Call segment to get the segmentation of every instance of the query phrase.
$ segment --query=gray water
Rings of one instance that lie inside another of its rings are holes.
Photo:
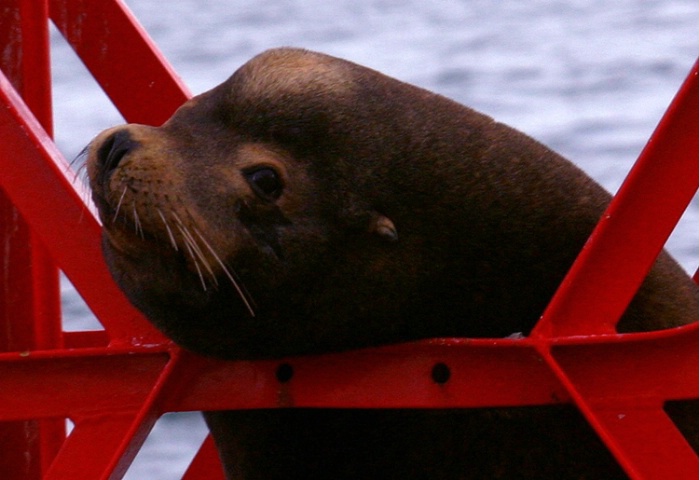
[[[343,57],[437,92],[482,111],[537,138],[578,164],[610,191],[616,191],[699,53],[696,26],[699,10],[696,0],[668,0],[470,1],[315,0],[307,1],[258,0],[232,2],[208,0],[125,0],[194,94],[204,91],[226,79],[239,65],[266,48],[285,45],[304,47]],[[123,121],[57,34],[53,34],[54,98],[57,144],[67,158],[73,158],[98,131]],[[206,431],[197,414],[171,414],[160,420],[126,478],[131,479],[179,479]],[[699,263],[699,202],[696,197],[667,247],[691,274]],[[99,328],[68,282],[64,282],[64,314],[66,329]]]

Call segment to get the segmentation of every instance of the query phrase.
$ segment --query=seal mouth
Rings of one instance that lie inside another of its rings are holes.
[[[169,211],[167,216],[160,208],[155,210],[163,228],[155,230],[145,227],[136,208],[130,213],[125,212],[122,204],[115,207],[108,207],[112,214],[110,222],[104,227],[110,243],[118,252],[133,258],[145,255],[156,255],[160,257],[177,258],[185,265],[190,272],[198,277],[203,291],[219,288],[219,277],[222,277],[233,285],[251,316],[255,318],[255,309],[254,302],[231,266],[226,263],[216,249],[191,219],[191,215],[185,214],[190,221],[185,223],[175,210]]]

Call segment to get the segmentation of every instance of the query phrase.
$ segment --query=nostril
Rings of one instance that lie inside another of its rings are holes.
[[[124,157],[138,145],[131,137],[130,133],[126,130],[119,130],[107,138],[97,151],[97,163],[100,175],[105,181],[113,171],[119,164]]]

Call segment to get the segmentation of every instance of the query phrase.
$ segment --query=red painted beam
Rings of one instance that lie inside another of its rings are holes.
[[[82,60],[117,108],[128,122],[160,126],[174,111],[192,95],[127,7],[119,0],[81,1],[50,0],[50,15],[55,25]]]
[[[3,253],[0,257],[0,351],[25,350],[40,348],[57,348],[61,346],[60,290],[58,272],[47,252],[45,245],[28,226],[22,214],[8,197],[8,193],[0,185],[0,244]],[[48,43],[47,3],[42,1],[4,0],[0,4],[2,14],[0,18],[0,70],[6,73],[46,131],[52,132],[51,82]],[[22,476],[27,479],[39,479],[54,457],[66,435],[63,421],[47,420],[39,421],[27,418],[13,422],[0,424],[0,470],[7,479]],[[6,173],[0,168],[0,177]]]
[[[586,335],[613,332],[617,323],[699,186],[697,133],[699,129],[699,81],[696,62],[691,71],[632,169],[548,306],[541,320],[531,335],[538,336]]]

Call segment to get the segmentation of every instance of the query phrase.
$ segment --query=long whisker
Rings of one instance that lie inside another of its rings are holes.
[[[178,222],[177,226],[186,242],[187,242],[193,251],[196,256],[202,263],[211,277],[214,284],[214,286],[218,286],[218,280],[208,260],[201,249],[196,241],[191,235],[188,229],[179,221],[179,217],[174,216]]]
[[[207,292],[207,286],[201,269],[199,265],[199,261],[193,251],[190,245],[190,241],[184,236],[184,232],[182,232],[182,228],[178,224],[178,227],[183,234],[184,244],[187,251],[197,271],[203,290]]]
[[[91,144],[88,143],[85,147],[83,147],[79,153],[76,156],[70,163],[71,167],[72,166],[80,159],[86,156]]]
[[[122,205],[123,200],[127,191],[127,186],[125,186],[118,202],[112,221],[112,223],[116,222],[119,213]]]
[[[218,286],[218,281],[208,261],[201,250],[185,227],[179,224],[176,225],[182,235],[184,242],[189,254],[193,261],[197,270],[205,290],[206,288],[204,277],[199,265],[200,261],[209,274],[212,279],[214,286]]]
[[[243,301],[251,316],[255,318],[255,312],[253,306],[254,302],[250,295],[240,284],[229,269],[224,263],[206,239],[205,239],[195,226],[194,231],[217,262],[233,285],[236,290]]]
[[[89,184],[89,181],[87,173],[87,163],[83,162],[74,172],[73,183],[77,182],[79,180],[84,184]],[[73,164],[77,159],[77,158],[71,162],[68,169],[71,169]]]
[[[87,144],[68,164],[69,168],[74,168],[79,162],[87,157],[87,154],[91,144]],[[76,171],[76,178],[78,178],[77,173],[85,167],[86,163],[83,161]]]
[[[95,206],[94,206],[92,198],[92,192],[88,181],[86,173],[84,173],[82,181],[83,185],[82,188],[78,188],[83,205],[81,209],[79,221],[81,223],[84,218],[85,212],[93,212],[98,220],[99,216]],[[77,179],[80,174],[76,172],[76,176],[73,180],[74,184],[77,180]],[[80,168],[86,172],[86,168],[84,165]]]
[[[133,221],[136,232],[137,236],[138,235],[143,239],[145,238],[142,226],[135,203],[132,205],[133,215]]]
[[[87,170],[87,164],[86,159],[89,148],[89,145],[82,149],[80,153],[73,158],[65,167],[68,172],[72,171],[73,175],[72,183],[80,186],[77,188],[84,206],[81,212],[79,221],[82,222],[86,210],[96,214],[92,201],[90,185]]]
[[[160,217],[164,224],[166,229],[172,245],[175,250],[175,251],[179,251],[179,249],[176,240],[172,231],[165,217],[160,209],[156,209]]]
[[[206,282],[204,276],[197,260],[194,256],[192,256],[193,262],[194,265],[201,283],[203,289],[206,293],[207,289]],[[191,249],[190,251],[190,256],[191,254]]]

